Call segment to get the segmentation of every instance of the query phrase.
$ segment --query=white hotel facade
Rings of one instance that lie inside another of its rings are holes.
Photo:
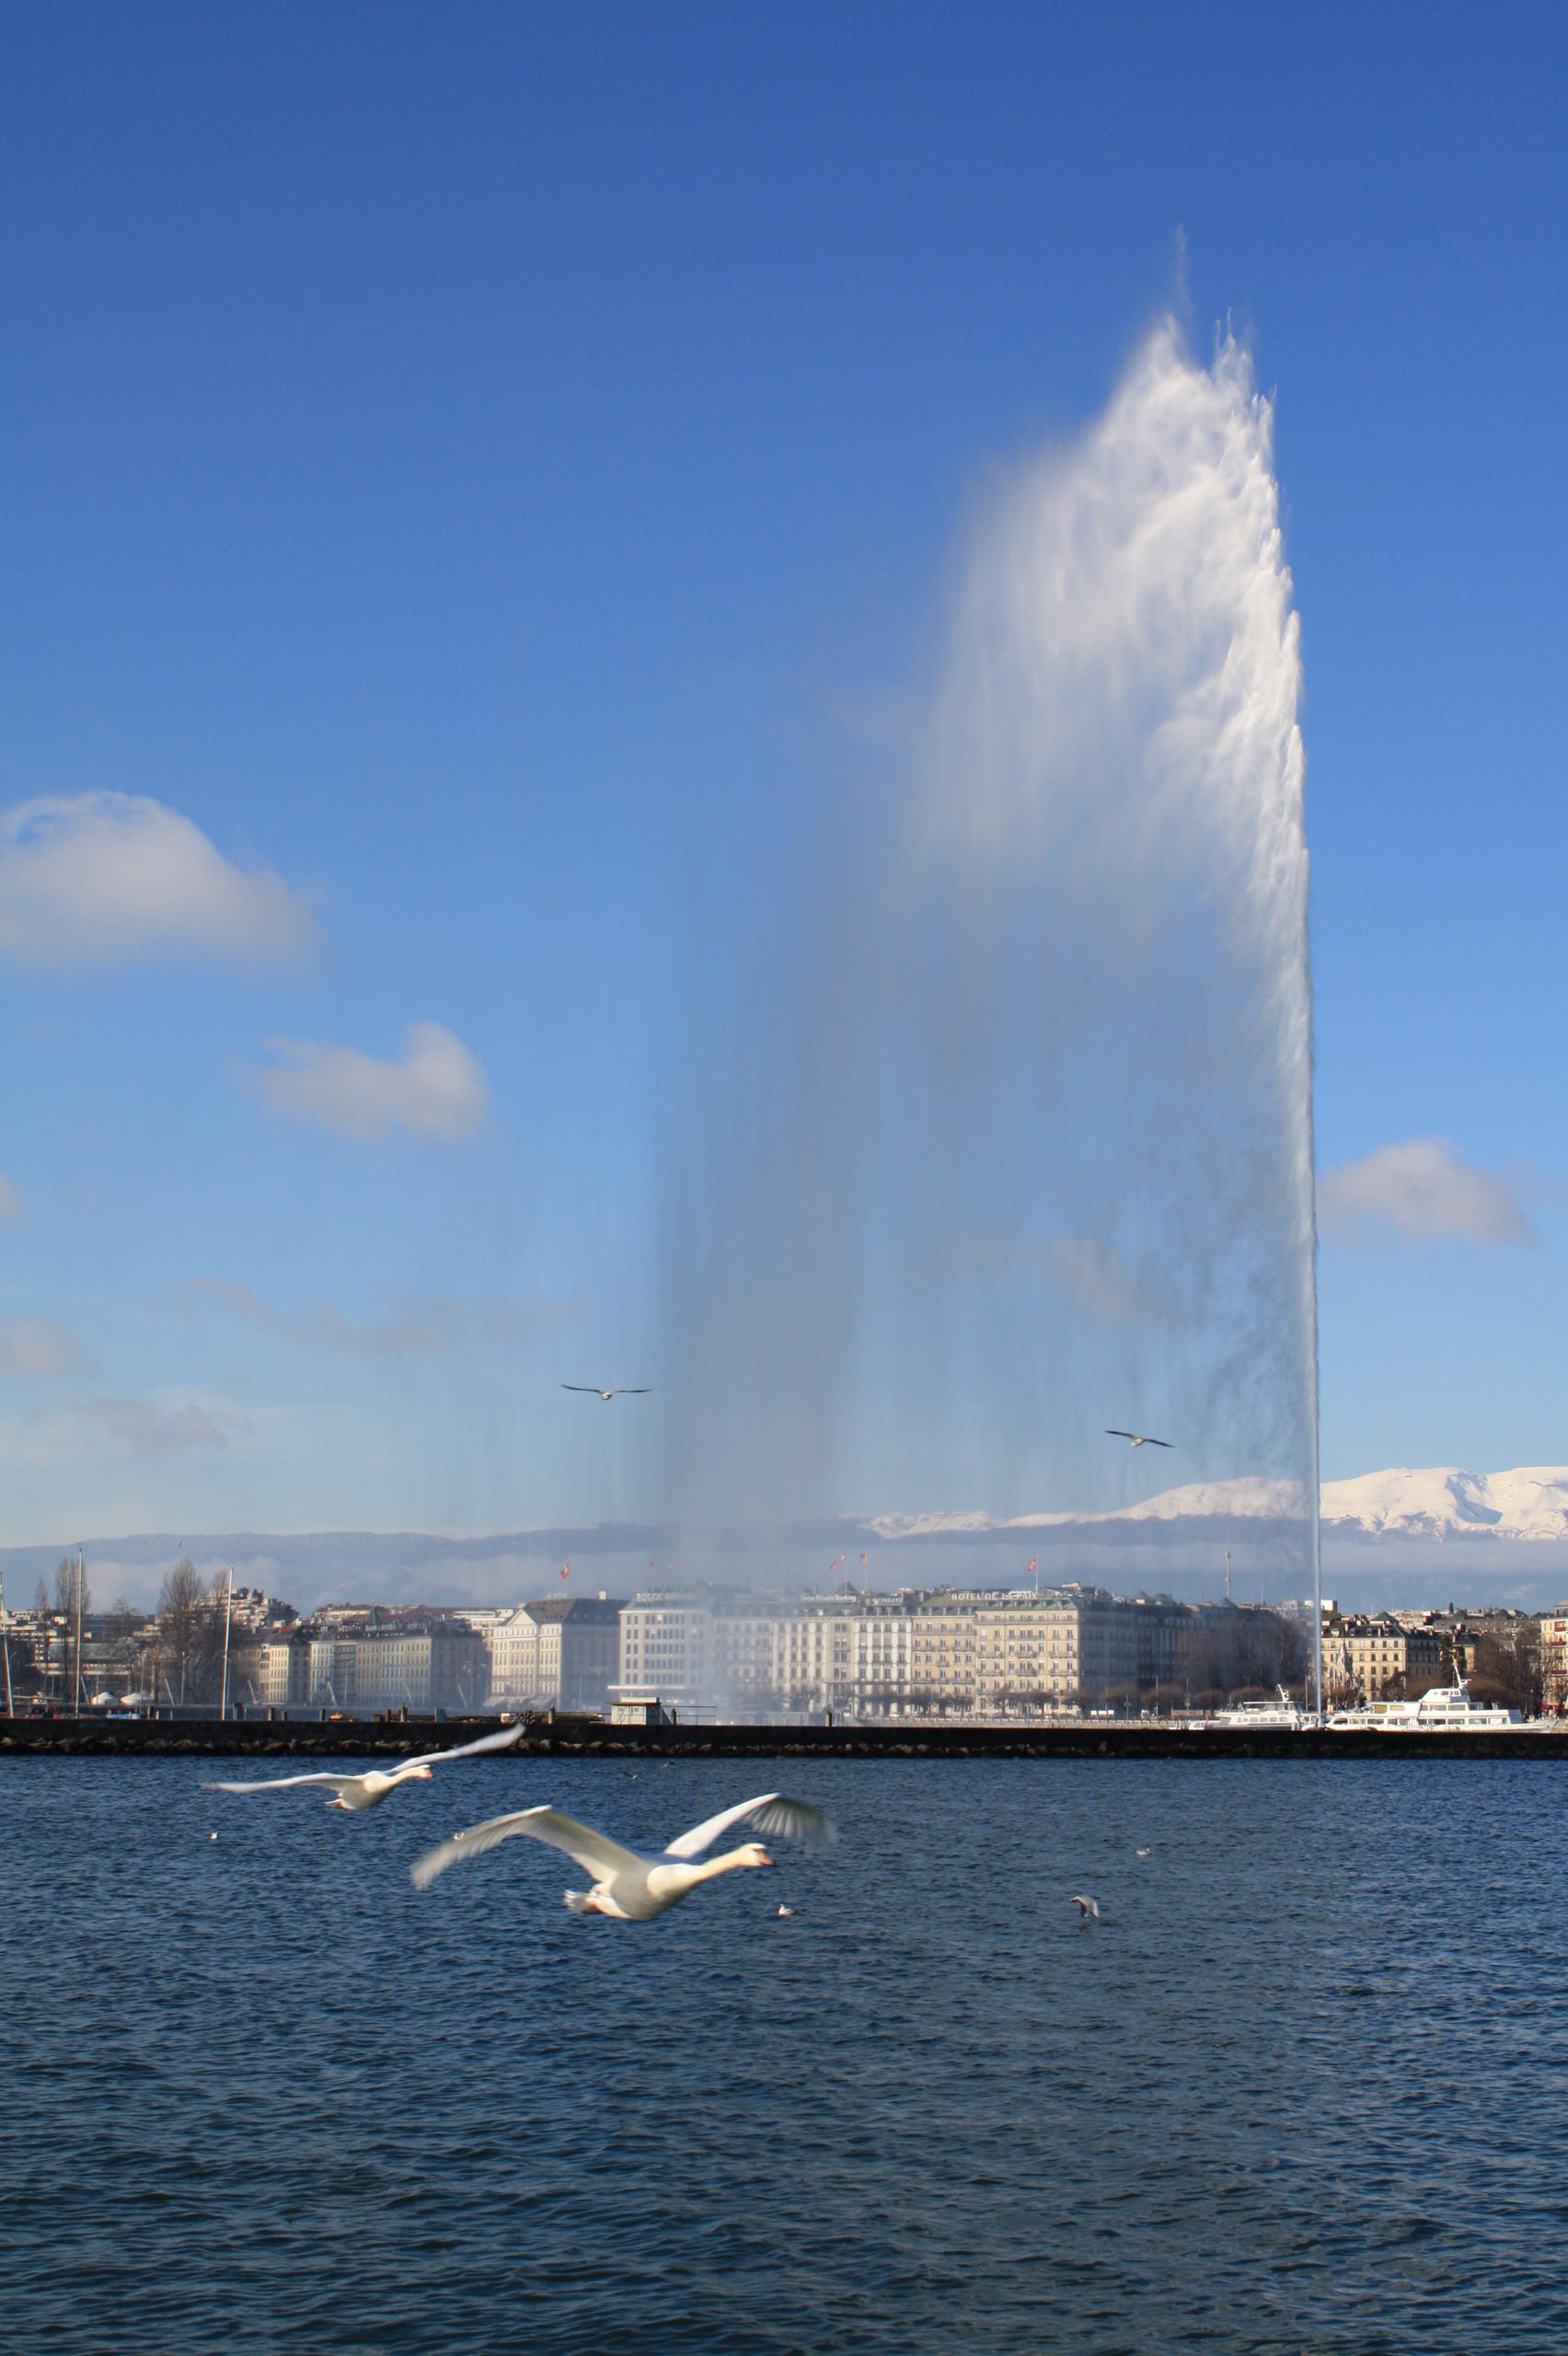
[[[910,1591],[893,1597],[847,1595],[754,1603],[649,1593],[620,1610],[619,1687],[672,1703],[742,1718],[824,1712],[859,1719],[1037,1715],[1169,1682],[1177,1673],[1193,1613],[1168,1598],[1124,1600],[1094,1588],[1071,1587],[1043,1591]]]

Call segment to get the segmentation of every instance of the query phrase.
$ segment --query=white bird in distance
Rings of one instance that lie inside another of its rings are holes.
[[[421,1891],[451,1866],[478,1855],[515,1836],[527,1836],[566,1853],[594,1880],[589,1891],[567,1890],[564,1903],[575,1913],[599,1913],[617,1920],[644,1921],[662,1914],[700,1884],[738,1869],[771,1866],[774,1861],[758,1841],[750,1841],[701,1863],[694,1863],[728,1830],[746,1822],[763,1833],[832,1842],[837,1835],[830,1820],[815,1807],[771,1792],[728,1808],[676,1838],[659,1854],[638,1854],[550,1807],[538,1807],[502,1815],[459,1832],[416,1861],[410,1877]]]
[[[333,1796],[326,1804],[349,1810],[360,1810],[377,1805],[406,1782],[429,1780],[436,1764],[509,1749],[520,1739],[524,1729],[521,1722],[468,1744],[421,1755],[386,1770],[374,1769],[357,1776],[321,1771],[275,1779],[203,1784],[202,1788],[240,1796],[305,1786],[329,1787]]]
[[[570,1392],[594,1396],[604,1402],[608,1402],[620,1395],[649,1395],[651,1386],[625,1386],[608,1389],[600,1389],[595,1386],[584,1386],[563,1382],[560,1387]]]
[[[1135,1449],[1149,1444],[1167,1449],[1172,1448],[1173,1444],[1166,1440],[1113,1427],[1105,1427],[1107,1436],[1119,1437],[1128,1440]]]

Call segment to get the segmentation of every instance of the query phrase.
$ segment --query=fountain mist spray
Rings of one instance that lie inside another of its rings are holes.
[[[1271,413],[1242,347],[1227,337],[1205,368],[1166,321],[1145,341],[1104,413],[1078,436],[997,476],[964,536],[934,676],[871,777],[818,785],[807,813],[811,853],[783,869],[762,955],[738,988],[729,1059],[707,1047],[671,1196],[665,1317],[680,1421],[663,1429],[661,1479],[675,1514],[711,1524],[882,1507],[1093,1510],[1134,1503],[1158,1482],[1267,1476],[1300,1499],[1288,1578],[1316,1583],[1317,1409],[1311,1012],[1299,643],[1273,465]],[[1170,1435],[1180,1454],[1134,1464],[1101,1432],[1118,1423]]]

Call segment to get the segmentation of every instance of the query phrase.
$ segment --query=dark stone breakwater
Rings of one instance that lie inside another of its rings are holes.
[[[556,1757],[574,1760],[646,1758],[1049,1759],[1335,1760],[1535,1760],[1568,1762],[1568,1731],[1532,1727],[1512,1732],[1364,1732],[1218,1727],[1202,1729],[1130,1723],[1040,1727],[698,1724],[651,1727],[613,1725],[594,1717],[559,1714],[528,1718],[517,1748],[493,1759]],[[338,1759],[399,1758],[459,1745],[494,1728],[494,1718],[346,1720],[174,1718],[114,1721],[22,1716],[0,1720],[0,1757],[47,1754],[127,1759],[181,1756],[311,1761]]]

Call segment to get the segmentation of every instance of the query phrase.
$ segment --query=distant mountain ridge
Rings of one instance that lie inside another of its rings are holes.
[[[1182,1484],[1115,1511],[997,1517],[982,1511],[896,1512],[813,1519],[781,1528],[675,1530],[656,1523],[541,1528],[503,1532],[334,1531],[101,1537],[85,1542],[94,1593],[100,1605],[117,1595],[149,1604],[178,1553],[190,1552],[205,1576],[232,1565],[236,1584],[253,1584],[307,1608],[325,1600],[488,1602],[553,1593],[627,1595],[642,1587],[710,1578],[748,1587],[828,1587],[845,1576],[877,1587],[984,1583],[1023,1576],[1027,1557],[1038,1555],[1043,1577],[1088,1576],[1104,1582],[1210,1593],[1233,1547],[1239,1592],[1297,1592],[1301,1557],[1300,1496],[1290,1483],[1249,1479]],[[1383,1604],[1478,1581],[1516,1601],[1553,1602],[1568,1588],[1568,1467],[1527,1467],[1492,1473],[1443,1467],[1395,1468],[1323,1484],[1321,1498],[1326,1586]],[[71,1532],[49,1544],[0,1547],[6,1600],[16,1610],[79,1540]]]

